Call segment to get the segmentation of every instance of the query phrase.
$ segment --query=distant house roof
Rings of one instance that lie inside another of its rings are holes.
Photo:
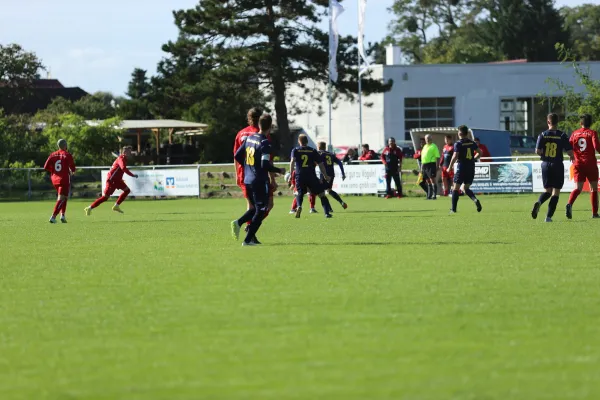
[[[208,125],[203,123],[191,122],[180,120],[174,120],[166,119],[164,120],[123,120],[121,124],[121,128],[129,130],[138,129],[204,129],[208,127]]]
[[[28,97],[16,104],[10,99],[14,97],[10,94],[22,89],[16,88],[11,88],[0,85],[0,107],[8,114],[14,114],[18,113],[27,114],[33,114],[40,110],[45,109],[55,98],[62,97],[70,101],[77,101],[89,94],[78,87],[64,87],[57,79],[39,79],[33,81],[31,86],[28,90]]]

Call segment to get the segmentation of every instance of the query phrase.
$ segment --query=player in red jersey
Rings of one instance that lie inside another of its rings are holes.
[[[131,158],[132,152],[132,146],[126,146],[122,148],[122,153],[114,162],[108,174],[105,189],[103,195],[97,199],[89,206],[84,209],[87,216],[91,214],[92,209],[97,207],[104,202],[108,200],[111,195],[117,190],[121,190],[123,191],[118,198],[115,204],[112,208],[114,212],[124,213],[120,208],[120,204],[125,200],[130,192],[129,188],[125,183],[123,179],[124,174],[137,178],[138,174],[133,174],[127,167],[127,161]]]
[[[568,203],[566,206],[566,215],[568,219],[572,219],[572,206],[576,199],[583,189],[586,179],[589,183],[593,218],[600,218],[598,214],[598,185],[599,173],[596,158],[596,151],[600,152],[600,144],[598,140],[598,133],[590,129],[592,122],[592,116],[589,114],[580,115],[581,128],[573,132],[570,138],[570,142],[573,148],[574,158],[573,166],[574,170],[574,179],[578,187],[571,192]]]
[[[454,171],[448,169],[449,165],[454,153],[454,148],[452,135],[446,135],[444,140],[445,144],[443,148],[442,157],[440,161],[440,167],[442,171],[442,176],[443,196],[449,196],[454,176]]]
[[[50,173],[52,183],[57,191],[58,195],[57,201],[55,205],[53,213],[49,221],[51,223],[56,223],[56,217],[60,212],[61,216],[60,219],[62,223],[67,223],[65,215],[68,198],[70,191],[70,187],[71,175],[77,170],[72,156],[67,150],[67,141],[61,138],[57,143],[59,150],[50,154],[44,165],[44,169]]]

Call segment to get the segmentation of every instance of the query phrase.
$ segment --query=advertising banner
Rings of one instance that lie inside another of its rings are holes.
[[[341,194],[376,194],[379,186],[379,180],[382,179],[383,175],[381,175],[382,165],[344,165],[344,169],[346,174],[346,180],[342,182],[342,176],[341,171],[337,165],[334,168],[336,174],[332,189]],[[320,176],[320,172],[317,167],[317,175]]]
[[[480,193],[530,193],[534,191],[533,182],[533,172],[531,163],[527,162],[495,162],[491,163],[476,163],[474,181],[470,188],[475,192]]]
[[[573,170],[573,166],[571,162],[565,159],[564,164],[564,185],[561,192],[570,192],[576,188],[576,184],[574,180]],[[532,163],[533,167],[534,181],[534,192],[544,192],[542,176],[541,161],[537,161]],[[589,183],[585,182],[583,190],[585,191],[589,191]]]
[[[200,192],[198,169],[160,169],[152,170],[145,169],[131,172],[139,175],[137,179],[124,174],[124,180],[131,190],[132,196],[198,196]],[[108,170],[101,171],[102,185],[104,191]],[[117,190],[112,196],[117,196],[121,194],[121,190]]]

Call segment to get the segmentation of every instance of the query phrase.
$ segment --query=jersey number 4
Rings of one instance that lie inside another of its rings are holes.
[[[471,160],[473,157],[471,148],[467,148],[466,157],[466,159]]]
[[[255,162],[255,148],[251,148],[253,147],[247,149],[246,158],[246,164],[250,166],[254,166]]]
[[[549,142],[548,141],[545,145],[545,156],[548,157],[556,157],[557,153],[557,143]]]

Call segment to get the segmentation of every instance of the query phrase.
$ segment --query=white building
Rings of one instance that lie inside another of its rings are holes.
[[[387,65],[377,65],[372,68],[373,78],[391,79],[395,82],[391,91],[366,97],[362,101],[372,107],[363,107],[363,143],[367,143],[376,151],[383,146],[389,136],[400,140],[409,139],[408,131],[413,128],[467,125],[475,128],[508,130],[515,134],[534,135],[546,129],[546,115],[550,112],[557,112],[561,117],[566,111],[551,101],[542,102],[538,95],[552,90],[546,79],[553,78],[558,79],[570,85],[578,85],[570,64],[550,63],[530,63],[524,62],[434,65],[401,65],[398,51],[390,46],[387,56]],[[334,146],[359,144],[359,110],[357,102],[339,101],[332,113],[332,142]],[[327,98],[325,96],[319,100],[325,113],[320,115],[312,111],[296,117],[293,122],[303,127],[313,140],[328,140],[329,130]],[[600,62],[592,62],[588,64],[593,78],[600,79]],[[291,92],[298,89],[290,88]]]

